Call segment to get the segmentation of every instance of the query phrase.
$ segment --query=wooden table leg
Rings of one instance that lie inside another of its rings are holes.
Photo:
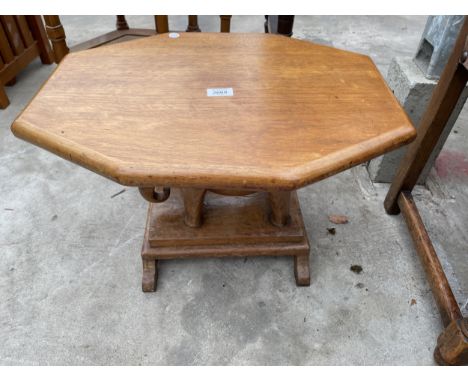
[[[169,31],[168,16],[166,15],[156,15],[154,16],[155,20],[155,27],[158,34],[161,33],[168,33]]]
[[[190,188],[172,190],[171,197],[161,204],[150,203],[143,246],[141,255],[143,260],[143,290],[150,293],[156,289],[157,261],[184,258],[254,256],[294,256],[294,275],[298,286],[310,286],[309,254],[310,248],[296,192],[275,193],[272,198],[267,192],[259,192],[228,190],[210,190]],[[140,189],[146,200],[161,200],[154,197],[154,188]],[[276,218],[287,223],[279,228],[271,223],[272,207],[272,199]]]
[[[142,288],[143,292],[152,292],[156,291],[157,281],[158,276],[157,265],[157,260],[147,260],[143,259],[143,267]]]

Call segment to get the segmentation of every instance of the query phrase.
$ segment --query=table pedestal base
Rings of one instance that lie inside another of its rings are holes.
[[[267,192],[260,192],[245,196],[224,196],[209,192],[204,195],[202,224],[198,227],[190,227],[184,221],[186,214],[182,192],[178,190],[172,190],[170,198],[166,202],[159,204],[150,203],[142,251],[143,269],[143,278],[142,287],[144,292],[156,291],[158,260],[183,258],[236,256],[293,256],[296,282],[298,286],[310,286],[309,255],[310,249],[296,193],[291,193],[289,217],[287,223],[281,228],[270,223],[271,209]]]

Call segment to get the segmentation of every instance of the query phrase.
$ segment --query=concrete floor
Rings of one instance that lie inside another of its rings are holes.
[[[388,186],[370,182],[365,166],[360,166],[301,190],[299,194],[312,248],[311,255],[312,283],[309,289],[295,287],[291,258],[212,259],[161,262],[158,290],[155,294],[142,294],[140,252],[147,205],[136,190],[119,185],[13,137],[9,129],[10,124],[54,68],[35,62],[19,76],[17,85],[7,89],[12,105],[0,113],[0,331],[0,365],[94,365],[115,364],[196,365],[215,364],[254,365],[264,364],[339,365],[433,365],[432,352],[437,336],[442,328],[434,301],[402,217],[385,215],[382,205]],[[416,197],[461,306],[465,306],[468,293],[466,250],[466,206],[468,202],[468,161],[463,153],[468,145],[467,113],[465,109],[439,159],[426,188],[416,189]],[[299,16],[294,28],[296,37],[370,54],[384,74],[393,56],[414,54],[426,17],[317,17]],[[70,45],[113,29],[114,17],[67,16],[62,18]],[[262,16],[239,17],[232,19],[233,31],[262,32]],[[349,218],[349,224],[336,226],[336,235],[328,234],[328,214],[346,214]],[[152,17],[134,16],[127,19],[134,26],[152,27]],[[218,30],[217,17],[200,17],[202,30]],[[183,29],[186,18],[171,17],[173,29]],[[364,271],[358,275],[349,270],[352,264],[360,264]]]

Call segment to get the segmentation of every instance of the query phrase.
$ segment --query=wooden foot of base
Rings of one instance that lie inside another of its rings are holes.
[[[157,270],[157,260],[147,260],[143,259],[143,267],[142,288],[143,292],[155,292],[156,290],[158,273]]]
[[[5,109],[9,104],[10,103],[7,95],[2,85],[0,83],[0,109]]]
[[[305,254],[307,255],[294,256],[294,272],[297,286],[310,286],[310,278],[309,257],[309,253]]]
[[[461,319],[452,321],[440,335],[437,342],[437,345],[434,351],[434,358],[439,365],[468,365],[468,318],[466,317]]]

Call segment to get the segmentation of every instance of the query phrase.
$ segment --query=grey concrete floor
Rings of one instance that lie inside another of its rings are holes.
[[[161,262],[158,290],[155,294],[142,294],[140,252],[147,205],[136,190],[119,185],[13,137],[9,129],[11,123],[54,68],[35,61],[21,74],[15,86],[7,89],[12,105],[0,113],[0,336],[0,365],[135,364],[233,364],[237,365],[286,364],[433,365],[432,352],[437,336],[442,328],[433,298],[402,218],[385,214],[382,205],[388,186],[370,182],[364,165],[302,189],[299,194],[311,245],[312,285],[308,288],[296,288],[290,258],[211,259]],[[468,144],[467,115],[465,110],[432,173],[427,188],[418,188],[415,195],[462,308],[468,293],[466,254],[466,216],[468,172],[463,154]],[[426,17],[320,17],[298,16],[295,25],[296,37],[370,54],[384,74],[393,56],[414,54]],[[64,16],[63,20],[70,45],[113,29],[114,17]],[[238,17],[232,19],[233,31],[262,32],[262,16]],[[328,214],[346,214],[349,218],[349,224],[336,226],[336,235],[328,234]],[[134,15],[127,20],[134,26],[152,27],[152,17]],[[203,31],[218,30],[217,17],[199,17]],[[172,16],[173,29],[184,29],[185,18]],[[352,264],[360,264],[364,271],[358,275],[349,270]]]

